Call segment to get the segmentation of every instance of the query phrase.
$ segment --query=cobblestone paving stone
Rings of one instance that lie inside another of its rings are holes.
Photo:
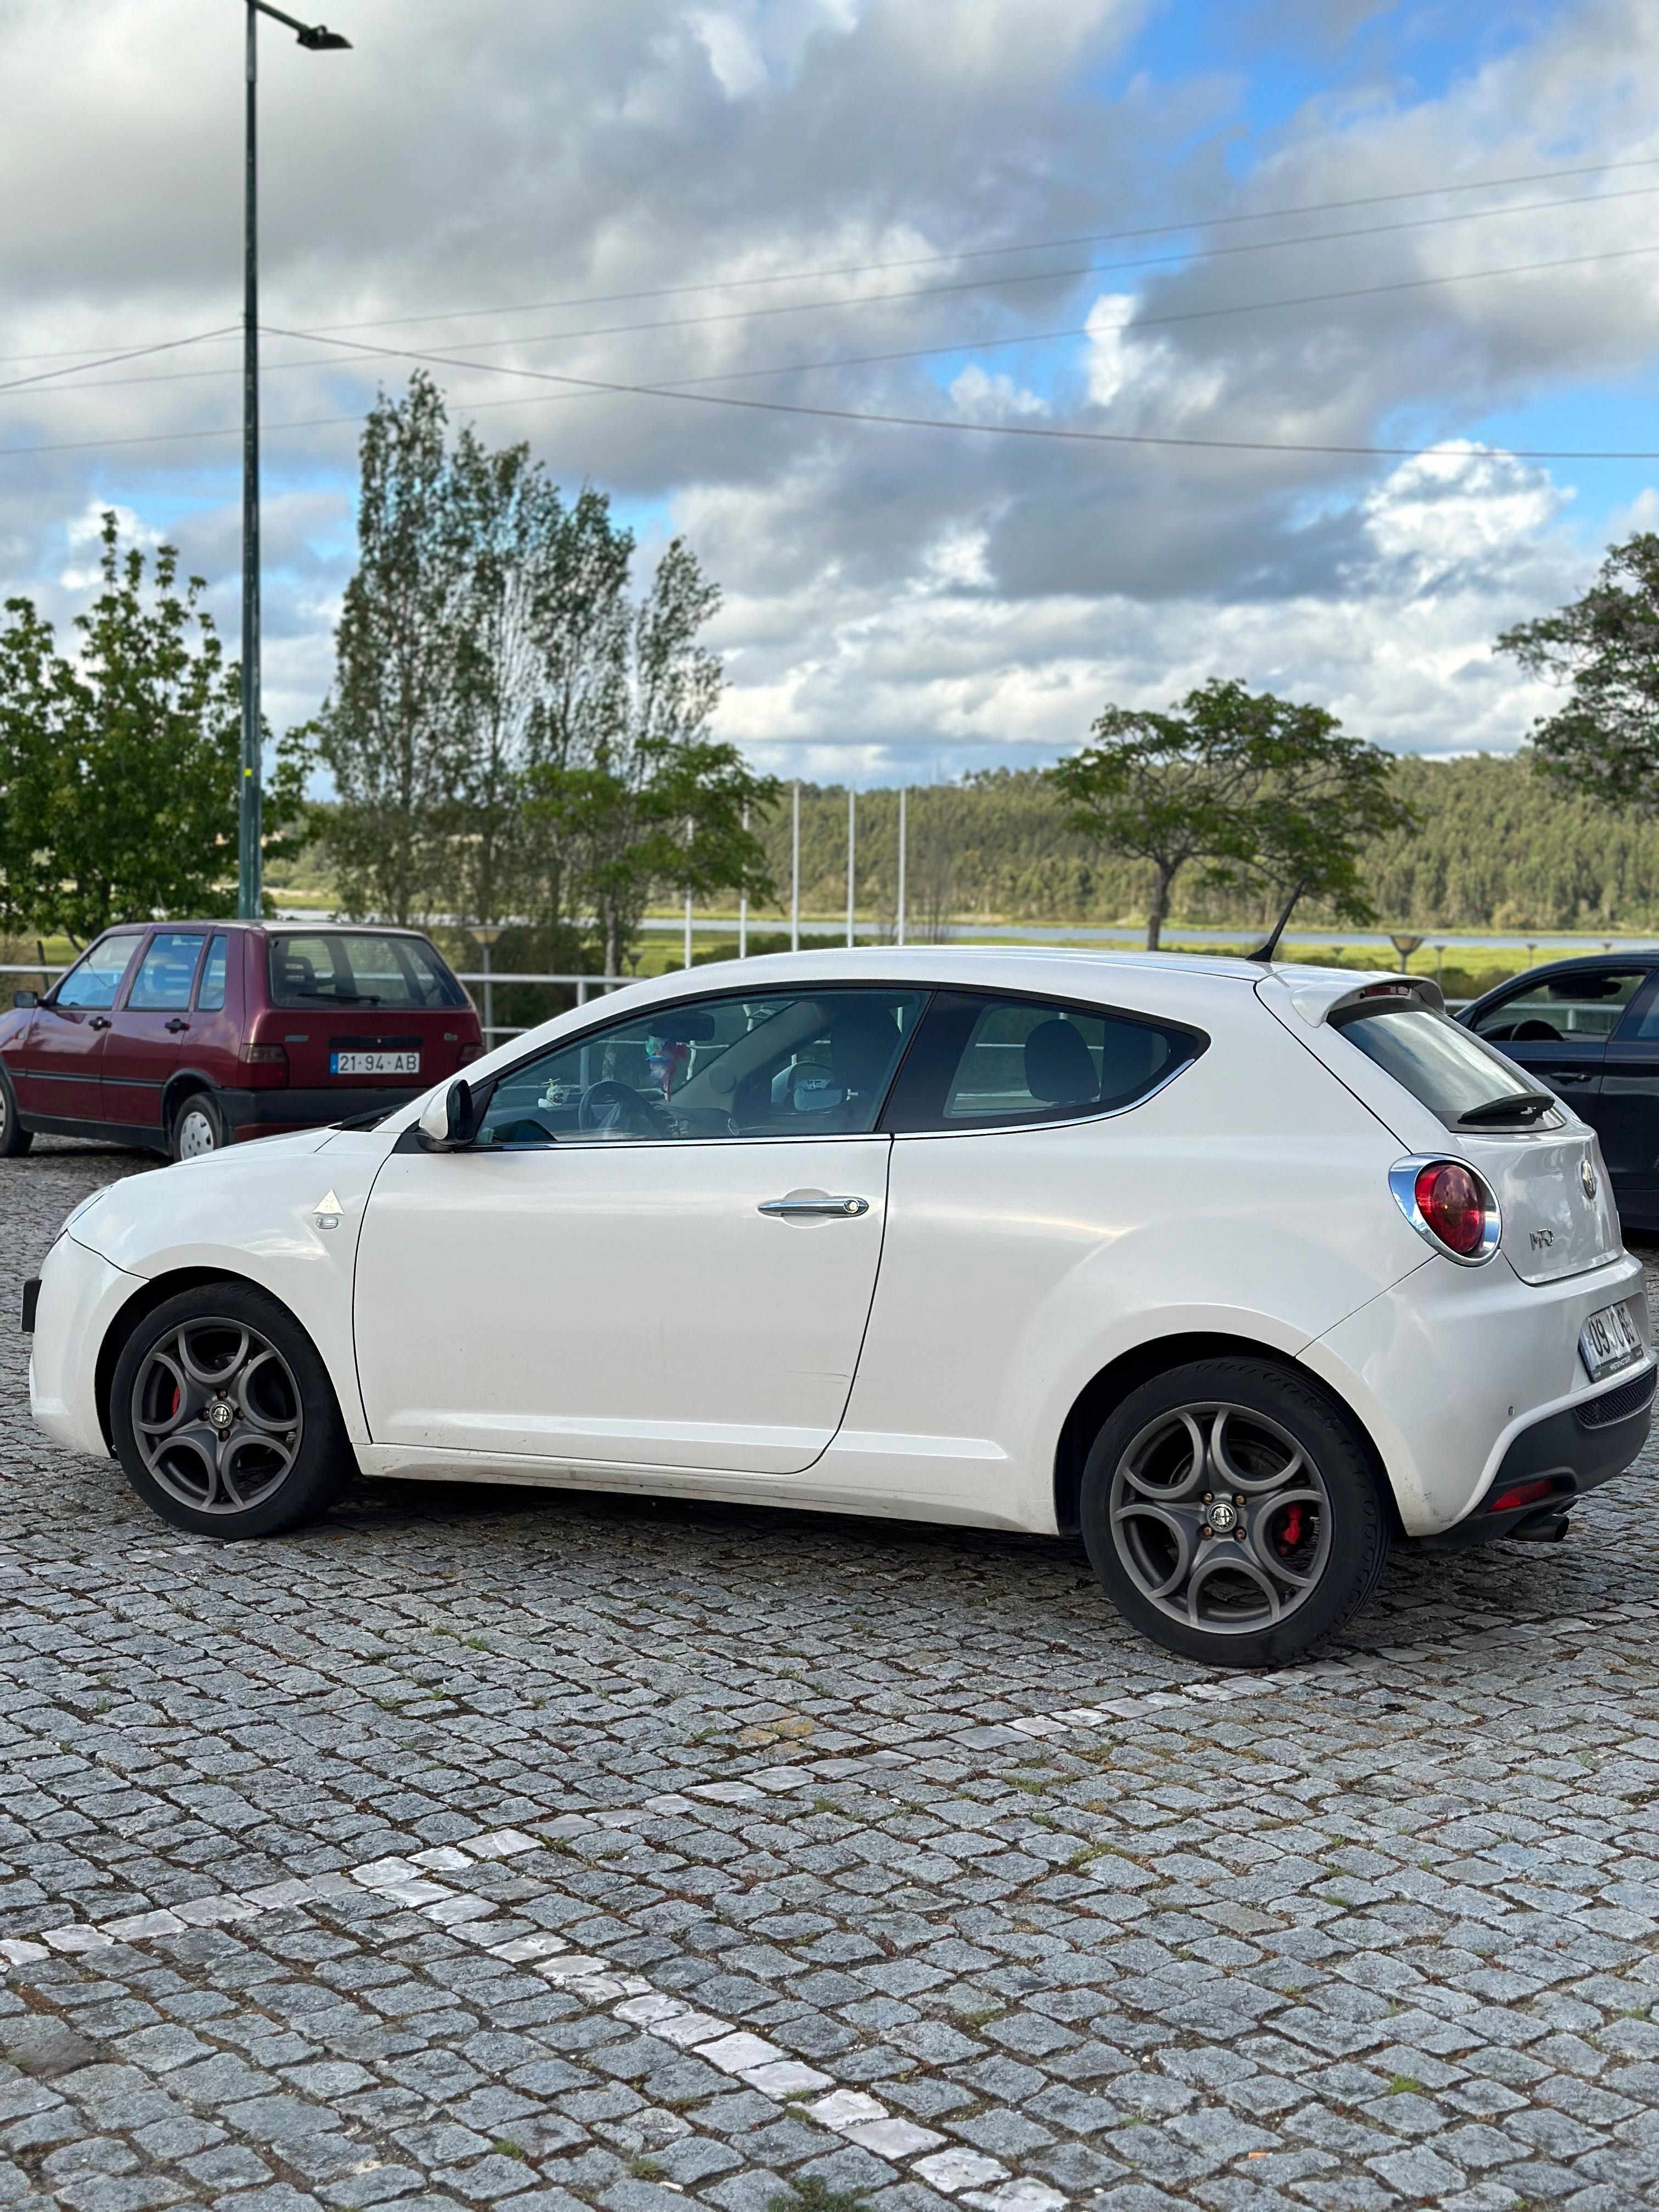
[[[1152,1650],[1115,1621],[1075,1544],[662,1502],[364,1484],[325,1524],[260,1546],[184,1540],[137,1506],[115,1468],[58,1451],[28,1422],[21,1339],[0,1328],[0,2205],[50,2201],[83,2212],[207,2203],[253,2212],[453,2206],[502,2212],[667,2212],[671,2206],[1005,2212],[1512,2208],[1613,2212],[1659,2201],[1659,1574],[1648,1462],[1588,1502],[1566,1545],[1397,1560],[1337,1662],[1268,1679],[1214,1676]],[[0,1172],[0,1319],[77,1198],[136,1161],[46,1141]]]

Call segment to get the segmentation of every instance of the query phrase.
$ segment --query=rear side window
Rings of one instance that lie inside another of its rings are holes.
[[[107,1009],[112,1006],[120,984],[140,939],[139,932],[108,937],[94,946],[59,983],[52,1003],[66,1009]]]
[[[1479,1109],[1522,1096],[1548,1097],[1515,1066],[1443,1014],[1419,1006],[1357,1013],[1334,1024],[1342,1036],[1450,1127]],[[1518,1120],[1538,1109],[1522,1108],[1516,1112]]]
[[[902,1069],[885,1122],[896,1132],[952,1131],[1060,1121],[1121,1110],[1146,1096],[1201,1053],[1207,1040],[1194,1032],[1097,1007],[948,991],[936,994]]]
[[[465,994],[427,940],[371,932],[325,932],[273,938],[268,952],[271,1003],[279,1007],[312,1008],[319,1003],[371,1006],[410,1010],[459,1007],[465,1004]]]

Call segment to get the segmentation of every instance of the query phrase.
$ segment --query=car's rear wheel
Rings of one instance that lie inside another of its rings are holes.
[[[174,1109],[169,1132],[169,1150],[174,1161],[204,1157],[222,1148],[228,1141],[228,1130],[222,1108],[210,1091],[198,1091],[187,1093]]]
[[[19,1119],[15,1094],[3,1071],[0,1069],[0,1158],[16,1158],[27,1152],[33,1142],[33,1132],[23,1127]]]
[[[148,1314],[134,1327],[118,1359],[112,1383],[111,1426],[117,1451],[132,1487],[162,1518],[184,1529],[228,1537],[267,1536],[325,1511],[351,1471],[352,1455],[327,1370],[308,1337],[283,1306],[252,1285],[214,1282],[183,1291]]]
[[[1127,1620],[1170,1650],[1218,1666],[1274,1667],[1306,1656],[1338,1633],[1373,1591],[1387,1556],[1389,1517],[1363,1443],[1346,1417],[1316,1386],[1265,1361],[1220,1358],[1189,1363],[1132,1391],[1102,1428],[1085,1466],[1080,1504],[1083,1533],[1096,1573]]]

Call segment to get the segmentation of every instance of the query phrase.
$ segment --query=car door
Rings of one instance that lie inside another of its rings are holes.
[[[844,1412],[874,1291],[885,1215],[889,1142],[876,1117],[926,996],[903,988],[795,988],[673,1001],[531,1056],[489,1087],[476,1142],[457,1152],[398,1147],[375,1180],[360,1238],[355,1296],[356,1350],[368,1423],[375,1443],[574,1464],[785,1474],[805,1469],[827,1447]]]
[[[156,930],[145,946],[131,980],[112,1009],[104,1043],[102,1064],[102,1116],[111,1123],[159,1134],[161,1129],[163,1095],[167,1080],[179,1063],[184,1040],[189,1030],[192,988],[206,938],[205,931]]]
[[[1650,1229],[1659,1225],[1659,974],[1654,974],[1633,998],[1607,1042],[1598,1102],[1597,1127],[1618,1204],[1626,1223]]]
[[[1610,963],[1531,974],[1471,1018],[1469,1027],[1552,1090],[1602,1135],[1605,1153],[1611,1134],[1605,1110],[1604,1073],[1609,1037],[1650,974],[1646,964]],[[1609,1171],[1619,1180],[1611,1153],[1607,1154]]]
[[[113,1006],[125,975],[144,933],[136,930],[112,932],[96,942],[34,1010],[23,1048],[11,1063],[20,1109],[27,1120],[46,1119],[96,1126],[104,1120],[101,1094],[102,1054]]]

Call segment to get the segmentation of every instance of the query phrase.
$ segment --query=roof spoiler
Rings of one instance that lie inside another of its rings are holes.
[[[1297,1013],[1310,1026],[1318,1026],[1361,1009],[1382,1012],[1413,1004],[1432,1012],[1443,1012],[1444,1000],[1439,984],[1431,977],[1383,973],[1344,977],[1316,970],[1296,979],[1293,970],[1279,970],[1273,980]]]

